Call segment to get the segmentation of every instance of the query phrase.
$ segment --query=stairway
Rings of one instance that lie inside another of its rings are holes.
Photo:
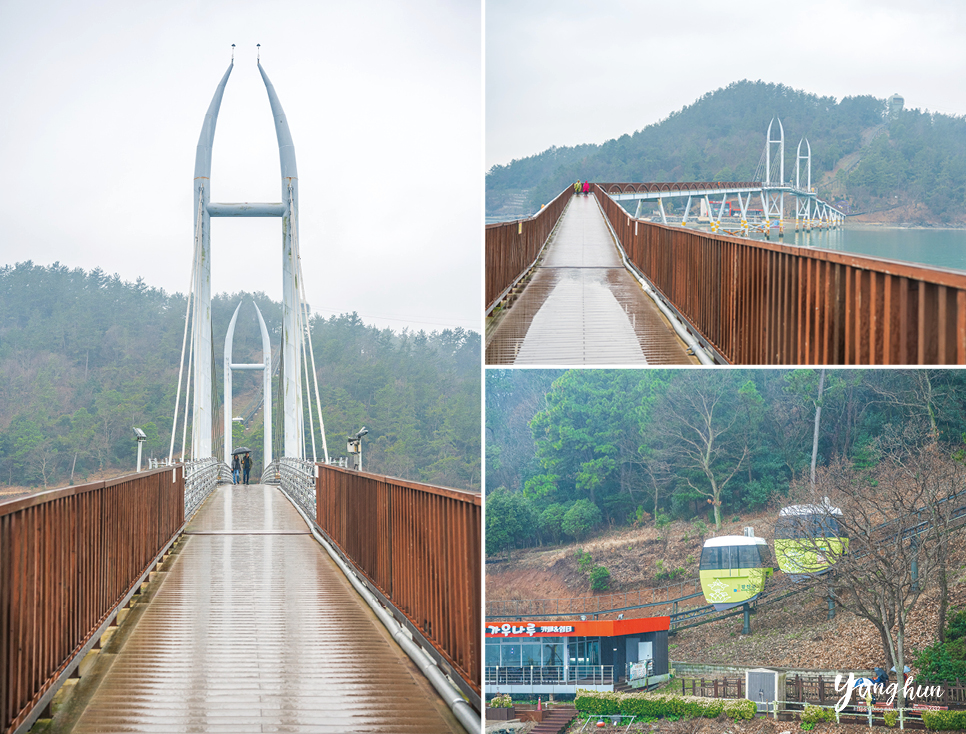
[[[530,734],[558,734],[576,717],[577,713],[575,707],[565,706],[556,706],[544,716],[544,720],[531,730]]]

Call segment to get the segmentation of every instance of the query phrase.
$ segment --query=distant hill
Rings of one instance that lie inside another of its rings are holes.
[[[846,97],[840,101],[777,84],[744,80],[709,93],[659,122],[599,145],[591,144],[549,149],[535,155],[491,168],[486,177],[486,216],[493,218],[524,190],[531,214],[575,180],[652,181],[751,180],[764,150],[766,130],[773,116],[781,119],[785,133],[785,179],[793,178],[797,145],[804,136],[810,142],[812,154],[812,181],[823,197],[837,196],[852,211],[871,211],[918,203],[923,222],[952,223],[962,221],[966,205],[966,119],[908,109],[888,116],[886,101],[867,96]]]
[[[146,457],[167,457],[178,377],[186,303],[185,296],[149,287],[142,279],[130,284],[99,269],[89,272],[56,264],[46,267],[28,262],[0,267],[0,485],[54,487],[134,469],[136,450],[131,426],[139,426],[147,433]],[[312,317],[312,335],[325,429],[331,456],[345,453],[345,436],[367,425],[366,469],[404,478],[466,489],[480,488],[480,335],[463,329],[396,333],[364,324],[355,312],[330,318]],[[235,334],[233,357],[236,362],[261,361],[261,340],[250,301],[256,300],[269,328],[273,349],[278,349],[282,306],[259,292],[216,295],[212,302],[213,343],[220,356],[229,320],[238,303],[244,301]],[[237,425],[236,446],[243,442],[255,448],[255,475],[261,472],[262,414],[258,409],[261,376],[251,371],[234,374],[234,415],[246,415],[248,426]],[[214,369],[216,399],[222,395],[221,368]],[[174,452],[181,452],[180,426]]]

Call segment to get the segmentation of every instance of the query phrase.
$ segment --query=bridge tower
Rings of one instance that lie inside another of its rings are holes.
[[[777,216],[780,230],[783,224],[784,200],[784,193],[779,188],[784,185],[784,131],[780,118],[772,118],[769,124],[766,136],[765,167],[765,179],[762,192],[763,215],[765,219],[766,233],[772,216]],[[778,164],[776,172],[772,168],[772,149],[774,145]],[[772,129],[776,119],[778,123],[778,138],[772,138]],[[774,186],[776,190],[769,190]]]
[[[810,194],[804,197],[800,193],[796,195],[796,221],[795,228],[797,233],[799,229],[799,221],[803,218],[805,231],[811,231],[811,174],[810,145],[807,138],[803,138],[798,145],[796,161],[796,171],[795,188],[801,192],[801,162],[805,160],[806,174],[805,190]],[[803,141],[806,147],[806,154],[802,155],[802,145]]]
[[[195,244],[193,293],[192,348],[194,397],[193,406],[191,456],[196,459],[212,456],[212,363],[210,288],[211,264],[210,217],[280,217],[282,222],[283,297],[282,351],[283,456],[293,458],[303,458],[302,389],[299,373],[306,314],[302,307],[298,249],[298,180],[294,146],[286,118],[273,86],[259,61],[257,65],[268,94],[278,142],[281,172],[281,203],[211,203],[210,198],[211,154],[216,123],[225,87],[233,68],[233,60],[217,86],[205,117],[197,148],[194,177]]]
[[[272,461],[272,391],[271,387],[272,359],[269,335],[263,318],[257,304],[253,302],[260,328],[262,343],[262,363],[248,364],[238,364],[232,363],[233,338],[237,317],[242,304],[240,302],[234,312],[227,331],[224,352],[224,458],[227,463],[233,449],[232,425],[233,421],[232,406],[232,370],[262,370],[263,414],[264,425],[263,440],[263,466],[267,467]]]

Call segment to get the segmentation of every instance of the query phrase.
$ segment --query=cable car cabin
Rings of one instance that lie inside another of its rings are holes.
[[[775,527],[775,555],[780,569],[794,581],[827,572],[838,557],[847,553],[849,543],[847,533],[840,525],[837,518],[841,518],[843,513],[840,509],[829,505],[798,505],[781,508]]]
[[[702,550],[699,571],[703,594],[708,603],[714,605],[717,611],[723,611],[754,600],[763,590],[766,578],[773,573],[770,550],[765,539],[752,536],[724,536],[707,540]]]

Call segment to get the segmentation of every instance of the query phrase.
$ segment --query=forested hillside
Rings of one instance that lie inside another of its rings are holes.
[[[606,527],[639,525],[696,518],[712,526],[737,514],[759,510],[786,497],[792,480],[807,476],[813,456],[820,467],[842,456],[862,466],[875,461],[875,439],[890,427],[924,424],[951,452],[961,450],[966,436],[966,373],[950,370],[827,370],[795,370],[573,370],[492,370],[487,372],[486,432],[487,436],[487,553],[569,539],[580,541]],[[813,440],[818,405],[821,409],[817,444]]]
[[[494,214],[515,191],[528,190],[531,210],[535,211],[573,181],[743,181],[752,180],[764,148],[769,120],[780,117],[785,131],[785,180],[794,179],[797,143],[804,137],[810,141],[812,156],[812,181],[822,195],[855,212],[919,203],[926,208],[920,216],[939,222],[958,220],[966,208],[966,119],[908,109],[891,118],[886,116],[886,102],[867,95],[847,97],[839,101],[776,84],[741,81],[709,93],[663,120],[605,143],[548,149],[538,154],[491,168],[486,177],[487,215]]]
[[[149,287],[142,279],[129,284],[98,269],[90,272],[54,264],[48,268],[28,262],[0,268],[0,485],[55,486],[84,481],[87,477],[134,470],[136,453],[133,425],[147,432],[146,457],[167,457],[177,384],[186,302],[185,297]],[[394,332],[367,326],[353,313],[327,319],[312,317],[312,334],[329,454],[343,455],[347,436],[365,425],[370,431],[365,444],[365,469],[410,479],[476,490],[480,484],[480,335],[459,329],[428,333]],[[256,301],[268,325],[274,350],[278,348],[282,306],[259,293],[215,296],[212,303],[216,396],[222,395],[221,357],[228,323],[237,304],[244,301],[235,331],[234,362],[261,362],[261,341],[251,301]],[[261,377],[254,371],[234,374],[234,415],[241,415],[258,402]],[[256,449],[256,472],[260,471],[261,412],[236,429],[236,436]],[[175,451],[180,451],[180,428]]]

